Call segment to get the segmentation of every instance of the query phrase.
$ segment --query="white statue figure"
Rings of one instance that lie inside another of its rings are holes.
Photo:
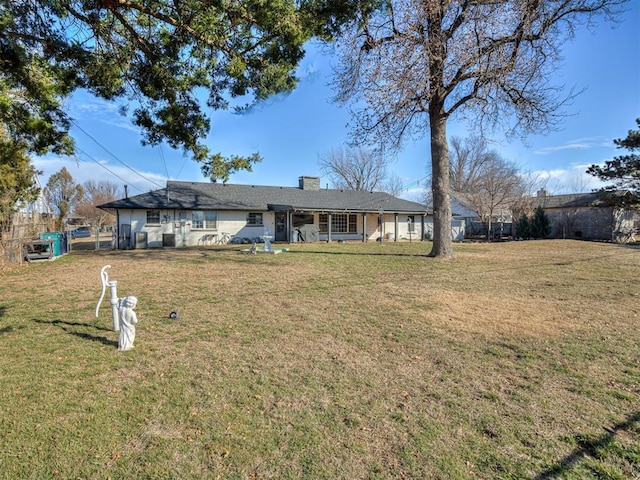
[[[138,324],[137,316],[134,310],[137,304],[137,298],[133,296],[130,296],[119,299],[118,306],[120,325],[120,332],[118,344],[118,351],[126,351],[132,349],[135,338],[135,324]]]

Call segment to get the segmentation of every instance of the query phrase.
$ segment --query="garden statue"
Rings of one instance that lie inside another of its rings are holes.
[[[137,298],[133,296],[127,296],[118,300],[118,307],[120,323],[120,332],[118,344],[118,351],[126,351],[132,349],[135,338],[135,324],[138,324],[137,316],[134,309],[137,305]]]
[[[264,251],[267,252],[271,252],[272,250],[271,241],[273,238],[269,229],[265,229],[263,237],[262,237],[264,241]]]
[[[98,318],[99,309],[105,293],[106,287],[109,286],[111,295],[110,302],[112,309],[112,315],[113,331],[119,331],[118,304],[119,300],[117,296],[117,281],[109,281],[107,272],[106,271],[111,265],[106,265],[101,269],[102,293],[95,310],[95,317]]]

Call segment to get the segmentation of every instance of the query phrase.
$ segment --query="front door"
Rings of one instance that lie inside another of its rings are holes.
[[[118,249],[122,250],[131,248],[133,246],[131,240],[131,224],[121,224],[120,227],[118,243]]]
[[[287,212],[276,212],[275,217],[275,233],[274,240],[277,242],[285,242],[288,240],[287,235],[288,237],[287,226]]]

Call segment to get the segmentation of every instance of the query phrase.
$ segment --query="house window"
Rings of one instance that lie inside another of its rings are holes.
[[[254,226],[262,226],[263,224],[263,214],[259,212],[249,212],[247,215],[247,225]]]
[[[160,223],[160,211],[158,210],[148,210],[146,213],[146,223],[149,224],[154,224],[159,225]]]
[[[348,233],[357,233],[357,215],[353,214],[349,214],[351,215],[348,215]]]
[[[408,216],[408,232],[414,233],[415,231],[415,216]]]
[[[332,233],[357,233],[357,214],[332,214],[331,219],[331,229]],[[319,228],[321,233],[328,233],[328,214],[319,214]]]
[[[193,211],[192,214],[192,229],[217,229],[217,211]]]
[[[322,233],[327,233],[328,231],[328,226],[327,228],[328,222],[328,215],[326,214],[320,214],[319,217],[319,231]]]

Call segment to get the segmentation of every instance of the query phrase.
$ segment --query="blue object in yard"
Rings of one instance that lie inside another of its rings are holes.
[[[64,254],[68,253],[68,241],[69,241],[68,237],[68,233],[69,232],[65,231],[64,232],[60,232],[61,234],[61,240],[60,238],[61,244],[61,253]]]
[[[57,257],[62,255],[66,250],[64,243],[64,234],[61,232],[49,232],[45,233],[40,233],[40,240],[53,240],[52,246],[53,248],[53,255]]]
[[[84,227],[79,227],[75,229],[70,232],[73,239],[74,238],[87,238],[91,237],[91,228],[87,226],[82,226]]]

